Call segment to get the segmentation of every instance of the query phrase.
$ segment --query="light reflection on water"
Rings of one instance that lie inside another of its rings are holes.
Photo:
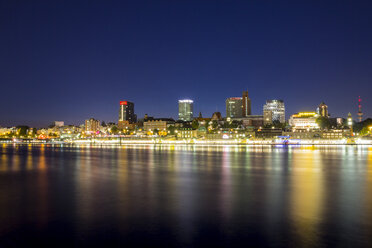
[[[290,246],[294,247],[315,246],[367,246],[372,240],[372,148],[359,146],[237,146],[147,145],[105,146],[1,145],[0,153],[0,246],[49,245],[106,245],[193,246],[198,245],[231,246],[245,244],[253,246]]]

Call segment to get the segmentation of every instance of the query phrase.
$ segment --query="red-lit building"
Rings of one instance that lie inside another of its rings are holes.
[[[119,127],[126,123],[131,124],[136,122],[137,120],[136,116],[134,113],[134,104],[133,102],[125,101],[120,101],[119,118],[118,125]]]

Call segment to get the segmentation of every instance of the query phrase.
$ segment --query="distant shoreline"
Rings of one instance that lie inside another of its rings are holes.
[[[4,140],[0,141],[0,144],[25,145],[96,145],[109,146],[116,145],[114,146],[120,145],[174,145],[191,146],[195,145],[206,146],[223,146],[228,145],[251,146],[318,146],[335,145],[333,146],[354,145],[363,145],[372,146],[372,140],[362,140],[358,139],[352,140],[327,140],[323,139],[317,140],[304,140],[286,141],[280,142],[272,140],[158,140],[154,139],[152,140],[85,140],[63,141],[47,141],[43,140],[31,141],[20,141]]]

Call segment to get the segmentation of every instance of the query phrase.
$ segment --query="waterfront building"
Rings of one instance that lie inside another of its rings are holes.
[[[284,101],[282,100],[267,100],[265,105],[263,107],[263,111],[271,111],[272,113],[272,121],[278,121],[281,123],[285,123],[285,108]]]
[[[263,124],[265,125],[269,125],[273,123],[273,114],[272,110],[264,110],[263,113]]]
[[[93,118],[89,118],[91,119],[85,120],[85,132],[88,133],[95,133],[99,131],[100,129],[100,121]]]
[[[123,122],[126,121],[130,123],[131,124],[136,122],[137,116],[135,115],[134,108],[134,104],[133,102],[125,101],[120,101],[119,104],[120,107],[119,112],[119,119],[118,124],[120,127],[121,123],[119,122]]]
[[[120,129],[130,130],[135,129],[136,126],[139,126],[140,123],[131,123],[130,121],[124,120],[126,121],[120,121],[118,122],[118,126],[116,126]]]
[[[243,115],[243,98],[241,97],[231,97],[226,99],[226,117],[229,118],[241,118]]]
[[[233,131],[230,129],[219,129],[219,131],[217,132],[211,133],[207,133],[205,134],[205,138],[208,140],[220,140],[243,139],[250,138],[253,136],[251,135],[247,135],[247,133],[251,133],[253,132],[248,132],[245,130],[237,130]]]
[[[72,125],[67,125],[59,128],[60,138],[64,139],[67,138],[75,138],[81,133],[82,129],[79,127]]]
[[[44,128],[37,130],[36,134],[37,134],[39,139],[45,139],[49,137],[57,137],[61,135],[60,131],[59,131],[54,128]]]
[[[9,128],[1,128],[0,126],[0,136],[10,135],[11,134],[15,132],[16,130],[16,128],[15,127]]]
[[[333,139],[331,140],[338,139],[342,139],[347,136],[349,135],[349,130],[345,129],[335,129],[331,130],[324,131],[318,130],[313,130],[309,131],[305,130],[297,130],[289,132],[283,132],[284,137],[285,136],[289,136],[293,139]]]
[[[262,128],[264,124],[264,116],[262,115],[249,115],[249,116],[241,118],[235,118],[231,120],[236,121],[241,121],[243,126],[246,128],[250,127],[253,128]]]
[[[179,138],[188,139],[197,138],[198,136],[198,130],[193,130],[192,128],[188,127],[189,128],[185,127],[187,128],[181,128],[178,130],[177,131],[177,137]]]
[[[289,120],[289,125],[290,125],[295,129],[315,129],[319,128],[318,123],[317,125],[316,119],[320,116],[315,112],[299,112],[299,113],[292,115]]]
[[[146,131],[152,131],[156,130],[161,131],[166,131],[166,130],[169,125],[174,125],[175,123],[174,119],[168,118],[156,118],[158,119],[154,119],[146,121],[143,124],[143,129]]]
[[[245,117],[249,117],[247,116],[251,115],[251,101],[248,95],[248,91],[243,91],[242,98],[242,116]]]
[[[193,100],[188,99],[178,100],[179,110],[179,120],[188,121],[192,121],[193,117]]]
[[[318,107],[316,112],[317,112],[318,115],[324,117],[328,118],[329,116],[328,111],[328,107],[323,101]]]
[[[262,128],[264,129],[259,129],[255,131],[255,138],[264,138],[262,139],[268,138],[272,138],[277,137],[282,135],[282,129],[280,128]]]

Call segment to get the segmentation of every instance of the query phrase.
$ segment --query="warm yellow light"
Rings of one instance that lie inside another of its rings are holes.
[[[317,113],[315,112],[299,112],[299,113],[292,116],[297,117],[316,117],[317,115]]]

